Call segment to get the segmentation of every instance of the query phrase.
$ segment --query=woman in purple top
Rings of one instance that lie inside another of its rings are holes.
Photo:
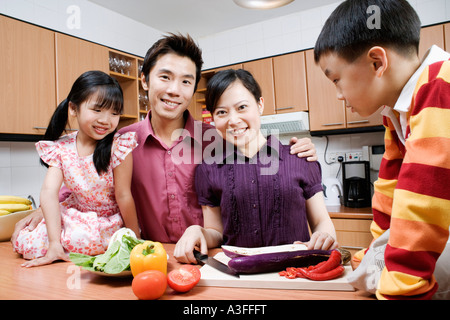
[[[176,245],[174,255],[179,262],[195,263],[193,249],[198,246],[201,252],[206,254],[208,249],[225,244],[246,247],[255,247],[285,244],[296,242],[305,243],[309,249],[333,249],[337,247],[335,230],[327,211],[323,197],[321,181],[321,170],[318,162],[310,162],[291,154],[289,146],[282,145],[273,135],[265,137],[260,127],[260,119],[264,106],[264,102],[259,85],[248,71],[231,69],[219,72],[211,78],[208,84],[206,96],[206,106],[211,113],[217,130],[224,139],[221,147],[216,147],[214,155],[210,158],[206,158],[196,169],[195,184],[204,219],[204,226],[189,226]],[[311,238],[308,228],[308,222],[312,233]]]

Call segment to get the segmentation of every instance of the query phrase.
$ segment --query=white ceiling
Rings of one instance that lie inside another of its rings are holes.
[[[231,0],[88,0],[94,3],[133,19],[160,31],[164,33],[169,32],[175,32],[188,33],[195,38],[203,37],[231,29],[255,23],[300,11],[322,6],[340,1],[338,0],[297,0],[283,7],[270,10],[251,10],[242,8],[238,6]]]

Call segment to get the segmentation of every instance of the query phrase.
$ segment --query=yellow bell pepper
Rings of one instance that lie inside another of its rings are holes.
[[[147,270],[158,270],[167,275],[167,254],[163,246],[160,242],[145,241],[144,243],[136,245],[132,250],[130,254],[130,266],[133,277],[140,273]]]

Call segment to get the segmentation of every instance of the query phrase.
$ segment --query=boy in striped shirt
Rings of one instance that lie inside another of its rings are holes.
[[[315,45],[315,59],[325,74],[336,86],[338,99],[345,101],[347,107],[363,116],[369,116],[381,108],[385,129],[385,152],[380,168],[378,180],[374,185],[372,233],[375,241],[385,236],[387,243],[383,248],[384,266],[373,291],[379,299],[429,299],[434,296],[449,298],[450,289],[448,267],[440,268],[438,264],[450,266],[450,256],[448,247],[450,215],[450,54],[433,45],[422,60],[417,56],[421,23],[416,13],[406,0],[347,0],[340,4],[327,20]],[[374,270],[358,270],[367,274]],[[438,276],[437,270],[447,273]],[[356,271],[363,266],[364,259]]]

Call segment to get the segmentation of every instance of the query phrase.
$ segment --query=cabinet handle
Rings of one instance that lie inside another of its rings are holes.
[[[323,124],[323,126],[331,126],[342,125],[345,123],[331,123],[327,124]]]
[[[356,121],[352,121],[346,123],[348,124],[356,124],[367,123],[370,121],[368,120],[360,120]]]
[[[292,106],[290,107],[286,107],[278,108],[274,109],[277,111],[282,110],[292,109],[295,107]]]
[[[364,249],[363,247],[353,246],[341,246],[341,248],[347,249],[360,250]]]

